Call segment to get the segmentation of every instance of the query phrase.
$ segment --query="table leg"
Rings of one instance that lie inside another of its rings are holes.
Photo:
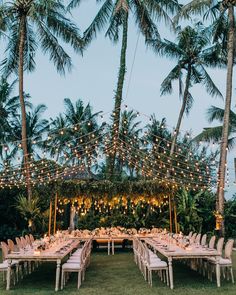
[[[12,260],[8,259],[8,263],[7,274],[7,281],[6,290],[10,290],[10,286],[11,274],[11,261]]]
[[[173,272],[172,261],[172,257],[168,257],[168,263],[169,273],[170,287],[172,289],[174,288],[173,277]]]
[[[220,267],[219,263],[220,257],[216,257],[216,273],[217,287],[220,287],[221,284],[220,279],[221,274],[220,273]]]
[[[114,240],[112,240],[112,255],[114,255]]]
[[[60,272],[61,268],[61,261],[59,258],[57,261],[56,276],[55,291],[58,291],[59,289]]]

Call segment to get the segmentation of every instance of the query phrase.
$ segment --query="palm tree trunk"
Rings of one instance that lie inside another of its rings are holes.
[[[123,91],[124,81],[126,70],[126,53],[127,49],[128,27],[128,14],[127,12],[123,23],[122,48],[121,46],[121,49],[120,64],[118,80],[116,93],[115,96],[115,105],[113,115],[113,120],[112,133],[111,140],[113,145],[114,142],[114,147],[112,152],[108,160],[108,170],[109,174],[108,177],[112,179],[113,178],[113,174],[115,163],[117,147],[119,135],[120,116]]]
[[[188,68],[186,80],[185,84],[185,88],[183,98],[182,104],[178,119],[174,134],[172,140],[170,152],[170,156],[172,156],[174,153],[174,151],[176,143],[180,128],[184,113],[185,112],[188,98],[188,93],[190,85],[191,71],[191,67],[189,64]]]
[[[28,200],[30,201],[32,196],[32,193],[30,179],[30,174],[28,162],[28,158],[27,139],[26,118],[26,113],[24,97],[24,48],[25,44],[26,24],[26,16],[22,15],[20,23],[20,32],[19,53],[19,70],[18,68],[19,74],[18,72],[19,78],[19,96],[21,109],[22,125],[22,144],[24,160],[24,169],[26,172],[26,179],[28,196]]]
[[[220,157],[218,177],[218,181],[217,194],[218,196],[216,204],[216,209],[223,217],[224,213],[224,204],[225,200],[224,195],[225,177],[227,158],[228,135],[229,133],[229,119],[231,106],[232,92],[233,65],[234,59],[234,36],[235,30],[234,15],[234,8],[231,4],[228,9],[229,25],[228,39],[227,60],[227,71],[226,90],[225,109],[224,113],[223,126],[222,137],[220,149]],[[220,233],[223,237],[225,232],[224,224],[223,220]]]

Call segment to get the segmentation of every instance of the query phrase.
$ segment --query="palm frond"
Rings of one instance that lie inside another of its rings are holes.
[[[84,39],[85,45],[87,45],[91,42],[93,38],[95,38],[98,32],[104,29],[106,24],[109,19],[110,18],[113,7],[113,1],[111,0],[106,0],[102,6],[99,11],[90,25],[86,30],[84,33]]]
[[[205,85],[207,93],[208,93],[212,96],[218,96],[222,98],[223,98],[223,96],[218,88],[213,81],[210,76],[207,72],[203,66],[199,67],[201,68],[201,72],[203,77],[203,84]]]
[[[173,42],[169,41],[165,39],[162,42],[162,40],[158,38],[159,39],[153,39],[147,40],[147,44],[150,46],[151,46],[155,53],[159,54],[162,56],[164,56],[175,59],[181,58],[181,57],[184,53],[184,52],[178,45]]]
[[[50,31],[43,22],[39,21],[37,22],[38,28],[38,32],[40,36],[42,51],[47,54],[48,52],[50,60],[53,61],[54,65],[55,65],[58,72],[62,74],[65,74],[65,69],[71,70],[72,66],[71,58],[70,57],[65,51],[61,45],[58,42],[57,38]]]
[[[181,19],[190,19],[191,17],[191,15],[202,15],[213,6],[213,2],[216,0],[193,0],[188,3],[189,4],[184,5],[174,18],[174,22],[177,23]]]
[[[222,126],[215,126],[217,127],[212,127],[204,128],[204,130],[198,135],[193,139],[198,142],[200,141],[211,142],[219,142],[221,140],[222,136]]]
[[[67,8],[69,11],[79,6],[81,2],[81,0],[71,0],[67,7]]]
[[[172,82],[175,80],[179,80],[178,79],[181,73],[181,68],[178,64],[177,66],[175,66],[164,80],[161,85],[161,95],[171,94],[173,90],[172,86]]]
[[[145,36],[146,40],[160,38],[160,36],[156,25],[153,19],[154,10],[150,12],[150,7],[148,7],[148,3],[146,2],[141,2],[137,0],[134,0],[134,5],[133,10],[135,21],[135,22],[139,28],[140,32]],[[149,1],[152,2],[154,1]]]
[[[186,103],[186,107],[185,111],[186,115],[189,115],[191,109],[193,105],[194,101],[193,97],[189,91],[188,94]]]

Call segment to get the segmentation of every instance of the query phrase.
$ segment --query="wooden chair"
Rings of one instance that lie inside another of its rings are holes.
[[[2,266],[2,271],[5,272],[5,265],[7,269],[8,268],[7,257],[9,250],[8,246],[5,242],[1,242],[2,253],[2,257],[3,261],[1,268]],[[11,270],[12,268],[16,271],[15,272],[11,272],[11,275],[13,275],[13,281],[15,285],[16,281],[18,282],[19,278],[19,261],[15,260],[12,260],[11,263]]]
[[[208,273],[208,279],[212,280],[212,275],[213,271],[214,271],[212,266],[216,263],[216,259],[214,257],[210,257],[208,258],[207,259],[207,263],[208,267],[207,265]],[[221,255],[222,255],[222,252],[224,243],[224,239],[223,237],[221,238],[217,241],[217,244],[216,249],[218,254]]]
[[[198,235],[197,233],[194,243],[200,245],[201,238],[201,234],[199,233]]]
[[[19,250],[24,248],[23,247],[23,246],[20,238],[17,237],[15,238],[17,246]]]
[[[32,234],[29,234],[29,237],[30,239],[32,245],[34,241],[34,238]]]
[[[30,237],[27,235],[25,235],[25,238],[26,244],[31,246],[32,245]]]
[[[212,236],[209,242],[208,248],[209,247],[210,249],[214,249],[215,246],[216,236]]]
[[[204,234],[201,239],[201,246],[205,246],[206,244],[207,236],[208,235]]]
[[[85,270],[88,265],[90,260],[91,246],[91,241],[87,241],[89,242],[86,242],[82,249],[82,251],[80,251],[78,256],[76,255],[75,254],[73,259],[73,254],[68,261],[62,265],[61,284],[61,288],[62,290],[65,285],[67,277],[68,274],[73,272],[78,273],[78,277],[77,288],[79,289],[81,285],[82,281],[85,277]]]
[[[226,275],[227,272],[227,278],[229,281],[229,273],[231,276],[232,283],[234,283],[233,267],[232,262],[232,254],[234,241],[233,239],[229,239],[226,244],[225,247],[224,256],[222,257],[220,257],[219,263],[220,267],[223,271],[223,275],[225,279]],[[212,278],[212,273],[216,272],[215,271],[216,259],[209,259],[210,268],[211,274],[211,280]]]
[[[169,285],[168,268],[168,266],[166,262],[161,260],[157,257],[157,259],[153,257],[151,257],[150,253],[147,247],[144,244],[145,255],[144,259],[145,259],[144,263],[148,273],[148,282],[152,287],[152,272],[154,271],[158,271],[162,280],[168,284],[166,285]]]
[[[11,251],[9,252],[13,252],[15,250],[15,246],[13,241],[10,239],[7,240],[9,250]]]

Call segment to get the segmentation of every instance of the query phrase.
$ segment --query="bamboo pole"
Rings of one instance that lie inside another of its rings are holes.
[[[171,201],[171,197],[169,194],[169,213],[170,227],[170,232],[171,234],[173,230],[172,221],[172,206]]]
[[[57,192],[55,197],[54,212],[54,230],[53,231],[55,236],[56,232],[56,225],[57,211],[57,201],[58,197]]]
[[[48,231],[48,235],[50,238],[51,232],[51,225],[52,211],[52,202],[50,199],[49,217]]]

